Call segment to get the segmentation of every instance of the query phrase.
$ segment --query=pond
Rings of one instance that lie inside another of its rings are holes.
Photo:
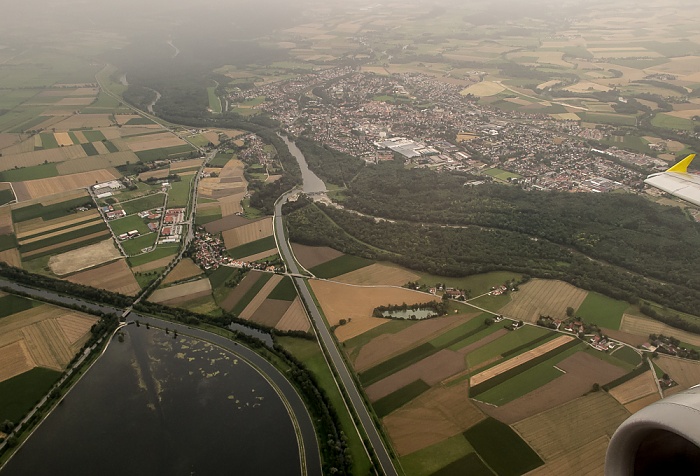
[[[27,475],[178,475],[296,475],[301,473],[296,436],[289,414],[275,390],[254,368],[234,354],[207,342],[158,330],[132,326],[122,328],[123,337],[113,339],[106,351],[1,471],[2,476]]]

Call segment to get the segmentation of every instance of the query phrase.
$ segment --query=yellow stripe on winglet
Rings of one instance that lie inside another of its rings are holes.
[[[697,154],[690,154],[681,161],[676,164],[667,170],[667,172],[687,173],[688,167],[693,160]]]

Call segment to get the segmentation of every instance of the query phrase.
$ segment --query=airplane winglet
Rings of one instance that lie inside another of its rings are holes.
[[[667,170],[667,172],[687,173],[688,167],[693,160],[697,154],[690,154],[682,160]]]

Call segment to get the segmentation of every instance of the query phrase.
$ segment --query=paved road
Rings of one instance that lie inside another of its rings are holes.
[[[391,476],[398,475],[390,456],[352,377],[329,330],[312,297],[306,280],[298,277],[293,277],[295,282],[305,302],[313,320],[319,336],[322,341],[341,380],[343,386],[349,398],[348,405],[352,405],[361,422],[383,470],[386,475]],[[276,239],[280,252],[287,264],[288,271],[293,274],[299,274],[299,270],[294,259],[289,245],[284,236],[284,231],[281,208],[291,193],[287,193],[275,205],[274,227]]]
[[[142,324],[149,323],[154,326],[163,328],[167,327],[183,335],[188,335],[208,341],[220,346],[236,354],[253,365],[276,386],[289,404],[290,409],[298,422],[306,464],[306,474],[310,476],[322,476],[321,458],[313,422],[303,401],[293,386],[279,370],[262,357],[250,349],[226,338],[201,329],[189,327],[183,324],[166,321],[132,312],[128,319],[139,320]],[[0,278],[0,286],[5,287],[37,297],[71,305],[84,305],[91,310],[121,314],[123,310],[57,294],[51,291],[32,288]]]

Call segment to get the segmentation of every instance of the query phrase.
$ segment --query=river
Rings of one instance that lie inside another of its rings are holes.
[[[290,152],[295,158],[300,166],[303,182],[303,192],[308,194],[313,193],[326,192],[327,189],[324,183],[315,173],[310,170],[303,154],[293,141],[290,141],[285,135],[278,134],[287,146]]]
[[[249,475],[298,475],[301,470],[294,429],[286,408],[272,386],[249,364],[235,354],[204,341],[151,328],[132,325],[122,328],[123,335],[113,339],[103,355],[48,417],[3,469],[2,476],[70,474],[74,476],[89,475],[207,475],[226,474]]]

